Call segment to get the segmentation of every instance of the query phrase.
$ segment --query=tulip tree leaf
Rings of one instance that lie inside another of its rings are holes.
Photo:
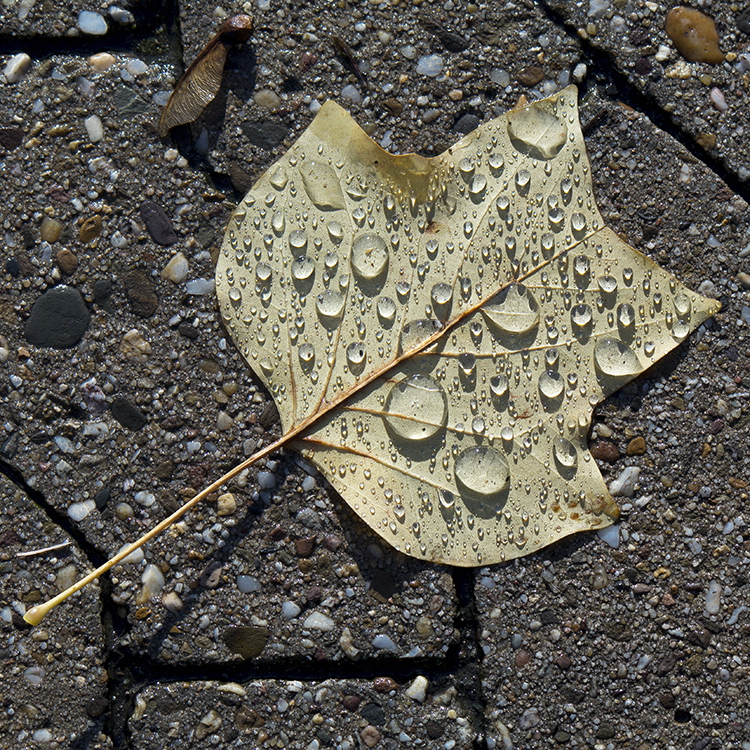
[[[295,145],[263,175],[235,211],[228,228],[215,275],[222,316],[233,340],[277,403],[287,444],[314,462],[351,507],[392,546],[417,558],[462,566],[484,565],[526,555],[573,532],[607,526],[619,512],[586,445],[593,407],[673,349],[720,305],[691,291],[607,228],[595,204],[590,171],[578,118],[574,86],[482,125],[438,157],[393,156],[376,145],[339,106],[328,101]]]

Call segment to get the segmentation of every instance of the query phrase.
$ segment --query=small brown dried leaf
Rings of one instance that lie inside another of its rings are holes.
[[[159,121],[158,132],[161,137],[165,137],[172,128],[194,121],[211,101],[216,97],[221,85],[225,62],[230,48],[247,40],[252,30],[253,22],[248,15],[236,15],[223,22],[216,35],[212,38],[185,72],[172,93]]]

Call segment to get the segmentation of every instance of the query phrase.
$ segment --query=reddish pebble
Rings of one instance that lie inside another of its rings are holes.
[[[373,680],[373,686],[377,692],[383,693],[387,693],[391,691],[391,690],[395,690],[398,686],[395,680],[389,677],[378,677]]]
[[[520,668],[525,666],[529,663],[531,656],[529,652],[524,649],[520,649],[520,650],[516,652],[514,660],[515,666]]]
[[[613,463],[620,458],[620,452],[617,446],[613,443],[609,441],[599,440],[594,443],[590,448],[591,455],[597,460]]]
[[[358,696],[354,695],[345,695],[342,700],[343,706],[349,711],[354,712],[358,710],[361,700]]]

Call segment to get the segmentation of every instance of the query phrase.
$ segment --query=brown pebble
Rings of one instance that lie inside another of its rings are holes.
[[[591,455],[597,460],[612,463],[616,462],[620,457],[620,452],[618,447],[612,442],[603,440],[598,440],[590,448]]]
[[[307,591],[305,595],[306,600],[311,603],[314,602],[319,601],[323,598],[324,592],[322,588],[316,585],[312,585]]]
[[[521,649],[516,652],[514,659],[515,666],[520,668],[525,666],[530,662],[531,655],[526,649]]]
[[[79,231],[79,240],[85,244],[90,243],[99,237],[102,231],[102,221],[100,215],[95,215],[86,219],[81,225]]]
[[[642,57],[637,59],[634,65],[633,70],[636,75],[646,76],[650,74],[652,70],[652,65],[648,58]]]
[[[659,693],[658,699],[660,704],[666,709],[673,709],[676,704],[676,700],[674,695],[670,692]]]
[[[354,695],[345,695],[342,700],[342,703],[345,709],[349,711],[354,712],[358,710],[361,700],[358,696]]]
[[[147,200],[142,202],[139,208],[140,215],[146,226],[147,231],[154,241],[163,246],[169,246],[176,243],[178,239],[170,220],[162,208],[157,204],[152,201]]]
[[[677,6],[667,13],[665,25],[665,31],[675,45],[679,53],[687,60],[691,62],[702,62],[712,64],[718,64],[724,61],[724,56],[719,47],[719,37],[713,19],[705,14],[695,9],[683,6]]]
[[[66,275],[72,275],[75,271],[78,265],[78,259],[75,253],[67,249],[61,249],[56,255],[56,262],[61,272]]]
[[[24,131],[17,127],[4,127],[0,129],[0,146],[8,150],[13,150],[22,144],[24,136]]]
[[[394,679],[389,677],[378,677],[373,680],[373,686],[376,691],[380,693],[387,693],[393,690],[397,689],[398,685]]]
[[[271,540],[275,541],[279,541],[284,538],[287,534],[286,530],[282,525],[278,525],[270,531],[268,535]]]
[[[364,745],[369,748],[373,747],[381,740],[381,733],[374,725],[368,725],[360,732],[360,736]]]
[[[325,547],[330,551],[334,552],[342,545],[342,540],[338,537],[334,535],[325,535],[323,542]]]
[[[297,556],[303,558],[307,558],[311,556],[315,547],[316,537],[314,536],[294,540],[295,548]]]
[[[62,223],[50,217],[46,216],[42,219],[40,230],[40,235],[42,240],[51,243],[56,242],[59,238],[64,227]]]
[[[403,110],[403,104],[397,99],[392,97],[382,102],[384,108],[388,110],[392,114],[396,116],[400,115]]]
[[[715,135],[711,133],[705,132],[700,132],[695,138],[696,142],[705,150],[710,151],[716,147],[717,139]]]
[[[534,86],[542,80],[544,76],[544,72],[542,68],[537,66],[530,66],[519,72],[517,79],[523,86]]]
[[[258,656],[264,649],[269,638],[269,632],[267,628],[262,626],[238,626],[225,629],[222,635],[222,640],[231,652],[240,655],[244,660]]]
[[[109,701],[105,698],[93,698],[86,706],[86,714],[91,718],[96,718],[102,715],[109,710]]]
[[[123,277],[123,282],[127,296],[134,314],[144,318],[150,317],[155,313],[158,306],[159,300],[154,290],[153,282],[146,272],[140,269],[133,269]]]
[[[628,456],[643,455],[646,451],[646,440],[641,436],[637,436],[629,442],[626,448],[626,453]]]
[[[572,666],[572,660],[565,654],[560,654],[555,660],[555,664],[562,670],[564,671],[568,669]]]

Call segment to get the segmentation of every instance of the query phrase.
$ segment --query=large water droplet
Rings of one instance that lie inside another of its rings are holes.
[[[497,399],[502,399],[509,393],[509,382],[507,377],[502,374],[494,376],[490,379],[490,389],[493,397]]]
[[[496,450],[489,446],[473,446],[462,451],[455,460],[455,477],[461,489],[479,499],[490,499],[505,490],[509,482],[509,468],[506,459]]]
[[[564,390],[564,382],[559,373],[553,371],[543,372],[539,379],[538,385],[540,393],[543,397],[549,400],[556,400],[561,396]]]
[[[683,293],[679,293],[674,298],[674,306],[676,314],[681,318],[687,317],[691,311],[691,302],[688,296]]]
[[[602,374],[617,378],[621,378],[633,376],[641,372],[643,368],[635,352],[621,341],[613,338],[603,338],[595,344],[594,355],[595,365]]]
[[[523,285],[519,283],[513,283],[504,289],[481,309],[494,333],[500,335],[525,336],[535,331],[539,324],[540,317],[538,304],[529,290]]]
[[[298,281],[306,281],[311,277],[315,269],[315,263],[310,257],[302,255],[296,258],[292,263],[291,271],[294,278]]]
[[[396,303],[389,297],[379,297],[377,304],[377,312],[382,325],[389,328],[394,322],[396,310]]]
[[[361,342],[354,342],[348,346],[346,351],[347,361],[351,371],[358,375],[363,370],[366,362],[366,346]]]
[[[263,263],[257,263],[255,271],[256,275],[256,279],[258,283],[265,286],[270,283],[272,276],[272,269],[270,265]]]
[[[337,244],[341,242],[344,236],[344,231],[341,224],[337,221],[330,221],[327,226],[329,237]]]
[[[384,419],[386,423],[397,436],[408,441],[423,441],[434,437],[445,427],[447,420],[447,397],[441,385],[427,375],[414,374],[393,386],[386,400]]]
[[[298,355],[301,366],[306,370],[310,368],[314,362],[315,352],[314,346],[309,343],[304,343],[299,346]]]
[[[535,102],[525,108],[513,111],[508,114],[508,133],[515,148],[520,152],[536,159],[550,159],[555,157],[563,147],[567,139],[568,131],[566,123],[547,109],[549,103]]]
[[[432,287],[431,294],[431,300],[436,312],[440,317],[444,317],[452,300],[453,290],[451,286],[444,282],[439,282]]]
[[[553,444],[553,455],[558,471],[567,479],[576,471],[578,463],[578,456],[576,448],[569,441],[561,437],[557,437]]]
[[[344,307],[345,297],[338,292],[332,290],[328,290],[318,296],[316,306],[322,323],[327,327],[335,327],[338,323]]]
[[[229,299],[232,306],[236,308],[240,306],[242,302],[242,295],[239,289],[235,287],[232,287],[229,292]]]
[[[379,235],[369,233],[360,235],[353,240],[352,247],[351,261],[353,271],[358,278],[367,281],[371,281],[380,277],[387,270],[389,258],[387,246],[385,242]]]
[[[410,350],[417,346],[442,328],[440,321],[433,319],[419,319],[407,323],[402,329],[399,341],[399,349],[402,353]]]
[[[571,312],[571,321],[574,326],[579,329],[585,328],[591,324],[593,319],[592,309],[589,305],[583,304],[579,304],[572,307]]]
[[[307,246],[307,235],[304,230],[298,229],[291,232],[289,236],[289,243],[293,255],[303,254]]]

